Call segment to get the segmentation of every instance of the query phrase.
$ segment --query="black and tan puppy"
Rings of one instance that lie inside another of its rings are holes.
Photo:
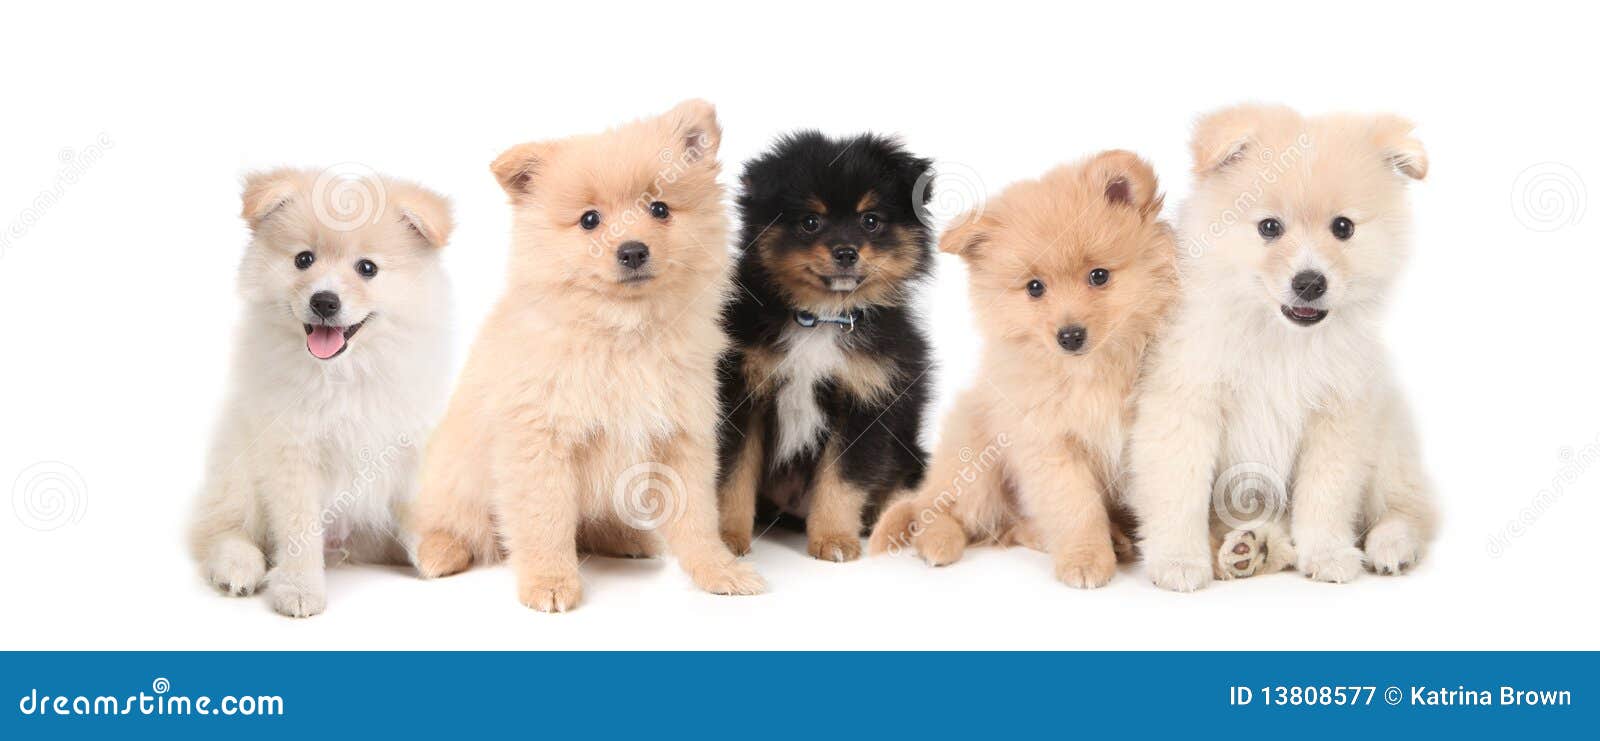
[[[895,140],[873,135],[834,140],[813,131],[782,137],[770,151],[746,164],[739,201],[744,251],[738,262],[736,296],[724,313],[733,346],[720,365],[723,412],[719,487],[722,537],[736,554],[749,551],[759,492],[778,513],[805,521],[809,554],[822,560],[847,561],[860,557],[863,525],[897,492],[916,488],[924,474],[926,455],[918,439],[929,387],[929,346],[910,309],[911,282],[927,274],[932,266],[931,233],[918,214],[931,196],[930,161],[911,155]]]

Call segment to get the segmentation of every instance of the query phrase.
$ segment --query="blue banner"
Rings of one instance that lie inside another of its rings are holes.
[[[606,737],[664,733],[748,738],[835,737],[1073,737],[1090,730],[1138,738],[1175,732],[1203,738],[1289,733],[1301,738],[1422,732],[1447,738],[1556,732],[1559,737],[1595,734],[1596,653],[1123,653],[409,653],[387,652],[63,653],[4,653],[0,739],[106,737],[133,734],[236,739],[303,734],[310,739],[350,733],[405,737],[504,732],[530,738],[558,735]]]

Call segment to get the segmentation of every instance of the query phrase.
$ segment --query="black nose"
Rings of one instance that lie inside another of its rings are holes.
[[[1072,325],[1059,330],[1057,337],[1058,342],[1063,349],[1069,352],[1077,352],[1084,346],[1087,336],[1087,331],[1082,325]]]
[[[1297,273],[1291,280],[1291,288],[1295,295],[1303,301],[1313,301],[1321,297],[1327,291],[1327,279],[1319,272],[1308,270]]]
[[[832,256],[835,263],[842,268],[849,268],[856,264],[859,258],[858,250],[853,247],[845,246],[843,247],[837,247],[832,250]]]
[[[630,269],[637,269],[644,265],[649,259],[649,249],[647,245],[636,241],[631,241],[623,244],[617,249],[617,258],[620,264]]]
[[[330,319],[340,311],[341,301],[338,295],[329,291],[319,291],[312,296],[309,303],[313,312],[324,319]]]

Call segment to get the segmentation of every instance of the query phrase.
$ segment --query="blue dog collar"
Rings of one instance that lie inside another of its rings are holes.
[[[843,316],[819,316],[807,311],[800,310],[794,311],[794,320],[798,325],[808,328],[813,328],[820,324],[836,324],[844,327],[846,332],[853,331],[857,323],[864,318],[864,310],[856,309]]]

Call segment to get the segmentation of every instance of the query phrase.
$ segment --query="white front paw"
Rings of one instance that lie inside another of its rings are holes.
[[[1306,551],[1301,554],[1298,563],[1298,570],[1312,580],[1333,583],[1344,583],[1352,581],[1363,572],[1363,557],[1361,551],[1353,547],[1339,547]]]
[[[244,542],[223,543],[205,560],[204,569],[208,581],[225,594],[232,596],[244,596],[254,593],[263,579],[266,570],[264,557],[259,550]]]
[[[1170,557],[1146,550],[1146,572],[1153,583],[1160,588],[1180,592],[1191,592],[1203,588],[1213,580],[1213,571],[1209,559],[1203,556],[1194,558]]]
[[[274,610],[280,614],[291,617],[302,618],[320,614],[326,608],[326,597],[324,580],[321,574],[311,575],[300,573],[292,573],[274,569],[267,577],[268,584],[267,593]]]
[[[1368,563],[1378,573],[1388,575],[1399,575],[1420,560],[1421,544],[1409,526],[1396,521],[1381,522],[1368,533],[1365,542],[1365,550]]]

